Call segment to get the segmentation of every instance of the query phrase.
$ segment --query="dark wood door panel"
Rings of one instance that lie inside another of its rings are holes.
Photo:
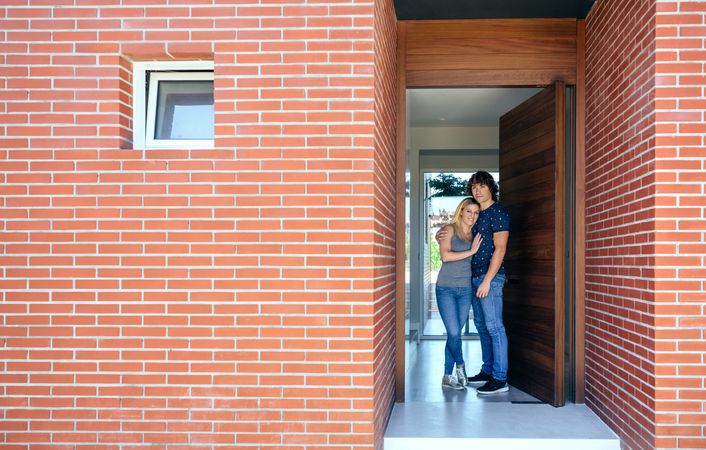
[[[532,104],[526,104],[533,109],[525,112],[526,116],[515,117],[511,122],[506,125],[508,128],[508,133],[522,133],[502,136],[503,141],[509,145],[517,145],[521,143],[531,141],[548,132],[553,122],[546,114],[553,114],[553,108],[545,105],[536,106]],[[526,103],[525,101],[520,107]],[[536,95],[543,95],[541,93]]]
[[[527,167],[528,171],[551,163],[555,159],[554,150],[554,138],[550,135],[544,135],[534,140],[517,146],[515,151],[510,155],[508,155],[507,163],[521,167]],[[509,174],[512,176],[518,174]]]
[[[563,189],[561,173],[557,169],[563,162],[563,134],[559,131],[563,122],[563,83],[558,83],[545,89],[500,118],[500,181],[501,202],[511,213],[511,229],[505,263],[508,279],[505,291],[504,315],[509,344],[509,376],[511,384],[555,406],[564,404],[563,368],[564,362],[563,322],[564,318],[562,268],[563,260]]]
[[[544,274],[547,276],[554,276],[554,257],[545,259],[539,258],[535,258],[523,260],[518,259],[516,263],[512,267],[512,271],[508,271],[508,274],[517,275],[524,275],[525,273],[538,274]],[[522,255],[522,249],[518,250],[510,250],[509,247],[506,255]]]
[[[509,342],[510,348],[509,359],[519,361],[517,369],[525,373],[526,382],[536,387],[533,393],[537,398],[551,398],[554,396],[553,387],[545,385],[544,381],[548,378],[553,377],[552,361],[545,356],[551,353],[551,349],[542,347],[532,348],[527,342]],[[524,361],[537,361],[539,364],[529,364]]]

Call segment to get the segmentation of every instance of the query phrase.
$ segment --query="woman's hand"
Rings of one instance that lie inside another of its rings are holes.
[[[480,233],[477,233],[472,242],[471,248],[470,250],[472,255],[476,254],[480,247],[483,239],[482,238]]]

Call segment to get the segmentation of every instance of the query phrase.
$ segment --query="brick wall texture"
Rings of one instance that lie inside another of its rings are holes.
[[[706,2],[678,1],[598,0],[586,22],[587,211],[586,306],[586,346],[587,402],[620,436],[625,449],[706,448],[706,389],[706,341],[704,311],[706,306],[705,237],[706,225],[704,127],[704,85]]]
[[[174,0],[4,0],[0,5],[0,409],[0,443],[3,448],[234,448],[343,449],[382,448],[382,433],[392,405],[394,381],[394,325],[395,21],[391,1]],[[137,61],[213,59],[215,67],[215,149],[132,149],[132,62]]]
[[[397,108],[396,19],[393,2],[378,1],[375,5],[375,42],[374,49],[375,67],[374,88],[375,100],[374,169],[373,173],[374,195],[374,237],[373,304],[374,380],[374,436],[383,436],[395,396],[395,309],[396,304],[395,289],[395,210]],[[380,449],[383,442],[377,441]]]

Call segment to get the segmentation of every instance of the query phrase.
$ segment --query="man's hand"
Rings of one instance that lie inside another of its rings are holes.
[[[437,233],[436,232],[435,238],[438,243],[443,239],[446,237],[447,233],[446,227],[444,226],[443,225]]]
[[[476,295],[478,298],[484,298],[488,295],[490,288],[490,281],[488,281],[484,280],[479,286],[477,290]]]

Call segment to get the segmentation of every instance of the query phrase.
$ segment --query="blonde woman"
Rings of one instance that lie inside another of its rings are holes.
[[[445,352],[444,374],[441,387],[458,390],[465,389],[467,378],[463,356],[461,337],[462,330],[469,316],[472,296],[471,279],[471,257],[479,250],[482,240],[479,234],[472,238],[471,229],[476,222],[480,211],[480,204],[472,197],[467,197],[460,202],[456,209],[450,224],[444,225],[445,237],[438,239],[442,264],[436,283],[436,296],[438,308],[447,333]]]

